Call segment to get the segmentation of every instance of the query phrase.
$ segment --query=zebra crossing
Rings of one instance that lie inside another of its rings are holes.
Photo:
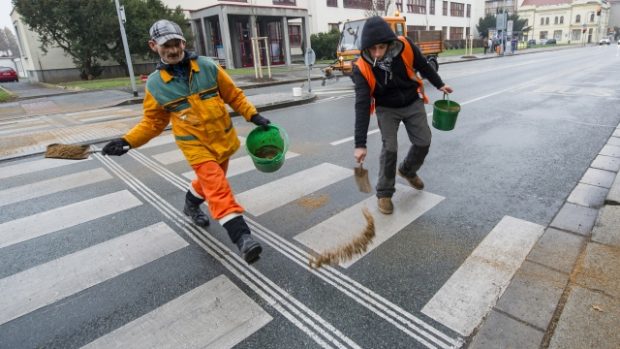
[[[166,257],[187,250],[190,240],[223,266],[223,273],[109,332],[82,345],[89,348],[130,347],[179,347],[179,341],[186,347],[231,347],[262,330],[277,318],[286,320],[322,348],[359,348],[364,347],[321,315],[320,309],[313,309],[273,281],[267,273],[244,263],[232,249],[205,230],[196,226],[156,190],[146,185],[140,176],[118,164],[117,160],[96,154],[89,160],[77,162],[52,159],[36,159],[0,167],[0,178],[7,180],[0,187],[0,206],[22,205],[31,200],[77,190],[85,192],[93,185],[111,189],[106,193],[12,220],[0,216],[0,251],[90,222],[114,226],[125,211],[140,208],[158,212],[160,218],[142,228],[126,232],[110,239],[7,276],[0,280],[0,288],[9,296],[0,301],[0,337],[2,327],[39,310]],[[269,248],[333,289],[337,294],[389,324],[411,340],[412,347],[441,348],[461,347],[463,340],[452,332],[402,308],[342,272],[443,200],[442,196],[399,186],[402,197],[394,197],[410,213],[399,215],[397,211],[392,220],[377,225],[377,239],[366,254],[338,268],[309,269],[307,262],[310,256],[338,243],[343,231],[357,231],[352,216],[364,206],[373,209],[372,197],[364,200],[289,240],[250,218],[248,222],[254,234]],[[258,217],[319,190],[345,182],[352,174],[352,170],[328,163],[322,163],[240,193],[236,197],[252,216]],[[168,167],[181,166],[182,156],[174,147],[171,135],[162,135],[138,150],[129,151],[127,158],[150,170],[182,193],[192,177],[189,171],[180,175]],[[254,171],[250,157],[240,154],[230,161],[228,177]],[[39,174],[34,182],[16,184],[21,177],[33,174]],[[77,169],[68,174],[65,168],[77,163],[87,164],[88,169]],[[294,161],[304,155],[288,152],[286,161]],[[109,182],[120,181],[126,189],[119,190]],[[239,285],[252,291],[254,297],[248,297]],[[214,320],[222,325],[205,330]],[[62,169],[62,175],[54,174]]]

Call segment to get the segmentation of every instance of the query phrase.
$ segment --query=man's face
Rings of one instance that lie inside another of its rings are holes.
[[[155,52],[157,52],[160,57],[165,63],[170,64],[177,64],[183,59],[185,46],[185,41],[178,39],[173,39],[168,41],[161,45],[158,45],[154,40],[150,40],[149,43],[150,48]]]
[[[380,43],[370,47],[369,50],[370,54],[373,59],[381,59],[386,53],[388,47],[388,43]]]

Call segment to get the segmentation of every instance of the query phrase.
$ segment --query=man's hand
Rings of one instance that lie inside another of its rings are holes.
[[[354,157],[357,163],[360,163],[364,161],[367,154],[367,149],[365,148],[355,148],[354,153]]]
[[[444,83],[444,87],[443,85],[439,90],[445,93],[449,94],[453,92],[453,90],[449,85],[445,84]]]
[[[270,120],[264,117],[259,114],[255,114],[257,115],[252,116],[250,120],[253,123],[258,126],[261,126],[264,130],[268,130],[269,127],[267,126],[270,124]]]
[[[111,155],[120,156],[126,153],[131,147],[128,142],[123,139],[124,138],[118,138],[120,139],[115,139],[106,144],[102,150],[102,154],[105,155]]]

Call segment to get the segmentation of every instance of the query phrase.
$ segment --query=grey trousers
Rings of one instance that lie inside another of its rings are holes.
[[[379,106],[376,107],[376,112],[378,123],[382,138],[382,148],[380,158],[380,168],[378,181],[376,187],[377,197],[392,197],[395,191],[395,183],[398,143],[397,136],[400,123],[403,123],[409,139],[412,144],[400,168],[404,175],[408,177],[414,177],[422,165],[431,143],[431,132],[422,100],[419,99],[410,105],[402,108],[391,108]]]

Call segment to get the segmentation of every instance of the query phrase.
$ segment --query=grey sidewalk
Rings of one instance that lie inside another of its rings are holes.
[[[533,249],[505,291],[474,336],[469,348],[495,349],[500,348],[581,348],[620,349],[620,127],[618,127],[601,150]]]

